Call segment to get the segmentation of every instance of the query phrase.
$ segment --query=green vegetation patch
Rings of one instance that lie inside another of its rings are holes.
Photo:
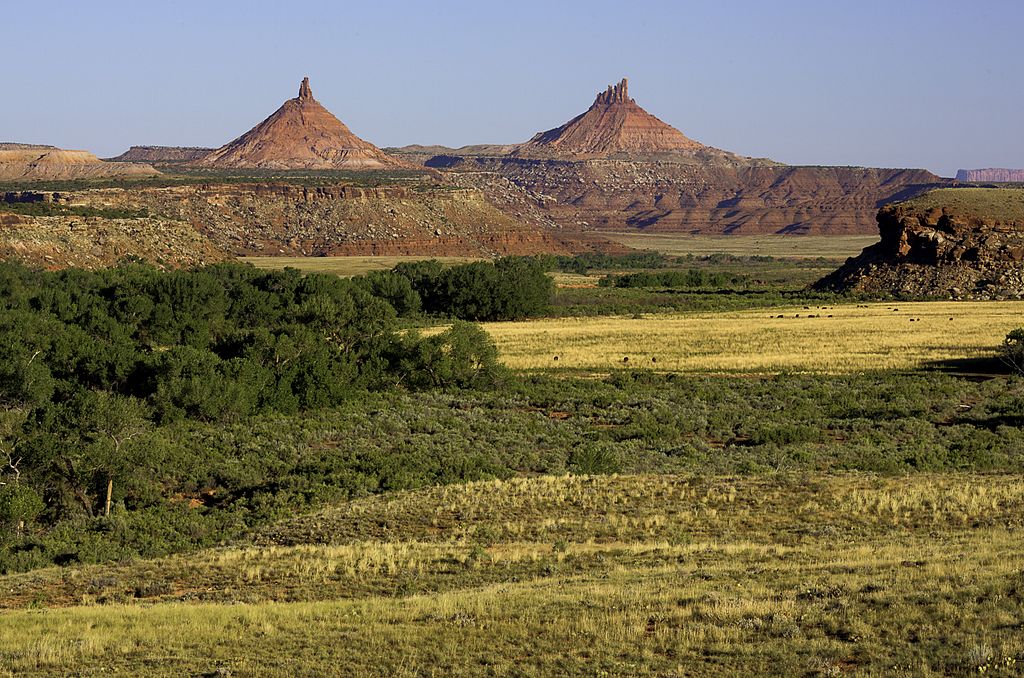
[[[44,217],[61,216],[97,217],[107,219],[139,219],[148,218],[152,216],[146,208],[136,209],[109,208],[38,202],[14,203],[0,202],[0,212],[12,213],[29,216],[40,216]]]

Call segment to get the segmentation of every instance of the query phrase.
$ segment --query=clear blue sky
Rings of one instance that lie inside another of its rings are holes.
[[[358,134],[379,145],[503,143],[522,141],[585,110],[598,90],[626,75],[637,103],[693,138],[735,152],[797,164],[830,164],[927,168],[947,176],[959,167],[1024,166],[1024,56],[1020,44],[1024,5],[1020,0],[612,1],[456,1],[272,2],[118,1],[16,3],[4,0],[6,22],[0,34],[0,58],[7,68],[0,104],[0,140],[55,144],[113,156],[133,144],[219,146],[245,131],[296,94],[301,76],[310,75],[314,95]]]

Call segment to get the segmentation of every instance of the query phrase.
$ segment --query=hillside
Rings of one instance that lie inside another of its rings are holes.
[[[95,188],[56,192],[22,191],[0,194],[0,252],[47,267],[110,265],[128,254],[180,266],[223,259],[229,256],[281,256],[396,255],[489,257],[508,254],[565,253],[598,250],[622,250],[622,246],[591,236],[561,232],[526,192],[500,177],[456,177],[439,182],[430,179],[362,186],[323,179],[315,185],[271,179],[177,183],[129,188]]]

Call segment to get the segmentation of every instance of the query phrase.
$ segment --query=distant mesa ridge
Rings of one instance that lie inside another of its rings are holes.
[[[338,169],[380,169],[409,167],[406,163],[390,156],[374,145],[353,134],[348,127],[321,105],[313,96],[308,78],[304,78],[299,88],[298,96],[285,102],[275,113],[241,136],[198,160],[199,165],[228,168],[305,169],[325,170]]]
[[[967,182],[1017,183],[1024,183],[1024,169],[985,168],[987,169],[959,169],[956,176],[956,181]]]
[[[139,145],[130,147],[128,151],[118,156],[108,159],[115,162],[156,163],[185,163],[198,160],[211,153],[215,149],[199,147],[185,147]]]
[[[161,174],[149,165],[102,161],[92,153],[84,150],[67,150],[47,145],[11,143],[0,143],[0,180],[42,181],[151,176]]]

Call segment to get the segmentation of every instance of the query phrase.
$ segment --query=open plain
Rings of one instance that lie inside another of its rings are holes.
[[[944,363],[992,358],[1003,337],[1022,322],[1020,302],[877,302],[857,304],[847,302],[834,305],[768,307],[734,312],[542,319],[525,322],[488,323],[483,326],[494,339],[505,364],[516,369],[570,368],[597,371],[633,367],[653,370],[713,374],[775,374],[788,371],[838,373],[942,367]]]

